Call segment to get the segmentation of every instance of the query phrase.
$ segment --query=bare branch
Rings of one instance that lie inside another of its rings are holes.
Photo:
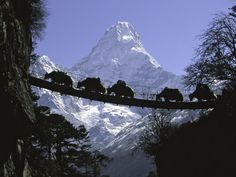
[[[236,81],[236,18],[226,14],[222,14],[217,16],[213,20],[209,27],[200,37],[201,43],[196,51],[195,63],[188,66],[185,70],[187,74],[184,78],[185,80],[185,85],[190,86],[195,85],[200,82],[204,82],[210,84],[217,80]]]

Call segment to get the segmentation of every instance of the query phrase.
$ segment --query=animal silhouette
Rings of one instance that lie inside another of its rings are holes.
[[[197,84],[196,89],[194,92],[189,95],[190,102],[191,100],[192,102],[193,98],[197,98],[200,102],[204,100],[208,101],[213,100],[217,99],[216,98],[216,96],[210,89],[206,84],[202,84],[201,83]]]
[[[179,90],[178,89],[174,89],[166,87],[160,92],[162,93],[157,94],[156,97],[156,101],[162,101],[161,97],[162,99],[163,97],[165,101],[169,102],[171,100],[175,100],[177,103],[177,101],[182,102],[183,100],[183,96]]]
[[[134,98],[135,93],[134,93],[133,89],[126,85],[125,81],[119,80],[118,79],[117,83],[107,89],[107,93],[110,94],[114,93],[115,95],[115,96],[119,97],[130,98]]]
[[[86,78],[85,80],[81,81],[78,82],[77,87],[77,88],[82,89],[84,89],[84,91],[93,92],[101,93],[104,94],[106,93],[106,89],[101,82],[100,78]]]
[[[70,76],[67,75],[67,73],[60,71],[53,71],[49,73],[46,73],[44,79],[51,79],[52,83],[58,84],[60,85],[64,85],[70,87],[72,87],[73,83],[73,81]]]

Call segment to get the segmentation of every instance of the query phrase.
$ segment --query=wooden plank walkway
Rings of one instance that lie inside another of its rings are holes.
[[[172,109],[205,109],[214,108],[216,102],[214,101],[200,102],[166,102],[162,101],[148,100],[133,98],[122,98],[110,95],[105,95],[97,93],[91,92],[87,92],[85,91],[72,88],[61,85],[54,84],[51,82],[34,77],[30,76],[29,75],[30,84],[35,86],[38,87],[48,89],[52,91],[60,92],[60,93],[73,96],[87,99],[106,103],[110,103],[118,105],[123,105],[140,107],[145,108],[151,108]]]

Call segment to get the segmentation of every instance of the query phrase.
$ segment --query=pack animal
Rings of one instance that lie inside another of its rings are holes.
[[[49,73],[46,73],[44,79],[51,79],[52,83],[55,83],[60,85],[64,85],[70,87],[74,86],[73,85],[73,81],[70,76],[68,76],[65,72],[59,71],[53,71]]]
[[[199,83],[198,85],[197,83],[196,90],[194,92],[189,95],[190,102],[191,100],[192,102],[193,98],[197,98],[200,102],[204,100],[209,101],[216,100],[216,96],[210,89],[206,84],[203,84]]]
[[[162,92],[156,95],[156,99],[157,101],[161,101],[161,98],[165,98],[163,99],[168,102],[171,100],[175,100],[177,103],[177,101],[182,102],[183,100],[183,96],[179,90],[178,89],[174,89],[166,87],[161,91]]]
[[[104,94],[106,93],[106,89],[101,82],[100,78],[86,78],[85,80],[81,81],[78,82],[77,87],[77,88],[82,89],[84,89],[84,91],[93,92],[101,93]]]
[[[125,84],[123,82],[122,84],[119,82],[118,82],[111,87],[107,89],[107,93],[110,94],[114,93],[115,95],[115,96],[119,97],[130,98],[134,98],[135,94],[132,88],[131,88]]]

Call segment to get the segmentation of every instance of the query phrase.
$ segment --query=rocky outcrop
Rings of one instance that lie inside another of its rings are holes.
[[[33,110],[31,97],[30,96],[30,87],[27,74],[30,61],[30,56],[32,47],[32,43],[30,30],[29,19],[31,11],[30,8],[30,0],[23,0],[19,1],[15,0],[2,0],[0,6],[0,138],[1,142],[0,151],[0,166],[2,171],[0,174],[2,176],[23,176],[23,172],[25,167],[24,156],[24,140],[31,131],[31,127],[35,117]]]

